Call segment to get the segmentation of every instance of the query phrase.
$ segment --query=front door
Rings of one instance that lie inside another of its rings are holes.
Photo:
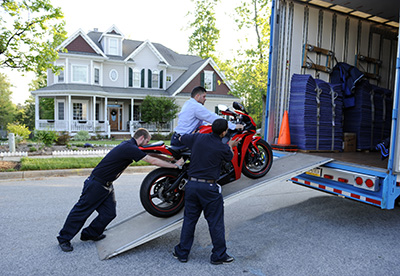
[[[109,116],[110,130],[113,131],[118,131],[122,129],[122,108],[118,107],[110,107],[109,110]]]

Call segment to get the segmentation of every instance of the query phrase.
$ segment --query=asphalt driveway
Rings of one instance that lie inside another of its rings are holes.
[[[172,248],[178,242],[180,231],[176,230],[125,253],[105,261],[99,260],[95,243],[79,241],[79,235],[71,241],[75,251],[68,253],[62,252],[58,247],[56,237],[69,211],[80,195],[84,176],[70,176],[68,177],[49,177],[41,179],[7,180],[0,180],[0,259],[1,275],[196,275],[380,275],[400,275],[399,261],[400,251],[400,210],[383,210],[353,201],[332,196],[286,182],[281,182],[269,184],[255,196],[239,200],[225,207],[225,217],[228,252],[237,259],[230,265],[214,266],[209,263],[211,244],[205,219],[200,219],[196,232],[196,237],[188,263],[183,264],[172,258]],[[146,174],[123,174],[115,184],[117,203],[117,217],[112,223],[116,223],[142,210],[139,200],[139,185]]]

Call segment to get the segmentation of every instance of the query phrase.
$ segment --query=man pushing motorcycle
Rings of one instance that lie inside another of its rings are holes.
[[[224,119],[220,118],[215,120],[212,125],[212,133],[206,134],[194,133],[196,134],[185,134],[179,138],[181,143],[191,149],[191,155],[190,164],[188,172],[188,181],[185,187],[185,202],[184,219],[181,233],[180,242],[174,249],[173,256],[182,262],[187,262],[189,253],[193,243],[195,228],[202,211],[204,212],[204,216],[208,223],[213,246],[211,258],[211,263],[216,265],[221,264],[230,263],[235,259],[226,253],[226,249],[224,217],[223,197],[221,193],[221,188],[217,183],[220,173],[222,161],[229,162],[233,156],[233,152],[232,148],[237,146],[241,139],[230,140],[227,144],[222,142],[222,139],[226,134],[228,130],[228,122]]]
[[[172,137],[171,138],[171,146],[183,147],[184,145],[179,141],[179,137],[185,134],[193,133],[205,122],[212,124],[215,120],[220,118],[222,118],[215,113],[208,110],[204,105],[206,98],[207,92],[205,88],[201,86],[197,86],[192,90],[190,99],[186,101],[181,110],[178,116],[178,124]],[[229,129],[243,129],[243,124],[236,124],[228,122]]]

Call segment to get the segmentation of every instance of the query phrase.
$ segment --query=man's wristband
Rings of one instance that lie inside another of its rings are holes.
[[[183,167],[175,163],[174,164],[177,168],[181,170],[182,168]]]

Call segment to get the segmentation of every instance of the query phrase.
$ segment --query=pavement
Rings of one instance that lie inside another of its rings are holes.
[[[78,234],[72,241],[74,252],[62,252],[58,246],[56,237],[63,224],[68,213],[79,197],[85,176],[75,175],[63,177],[50,177],[0,180],[0,257],[1,275],[21,275],[154,275],[158,276],[193,275],[242,275],[246,276],[283,275],[377,275],[400,275],[398,256],[400,255],[400,210],[382,210],[372,206],[330,195],[285,181],[272,182],[264,186],[257,194],[243,198],[225,206],[225,222],[228,253],[237,259],[232,264],[215,266],[208,263],[212,248],[206,221],[202,218],[198,221],[193,247],[187,263],[183,264],[172,257],[172,248],[179,242],[180,228],[108,260],[100,261],[94,242],[81,242]],[[114,225],[143,210],[139,198],[139,187],[146,173],[125,172],[115,183],[118,216],[110,225]],[[95,214],[88,218],[89,223]]]

